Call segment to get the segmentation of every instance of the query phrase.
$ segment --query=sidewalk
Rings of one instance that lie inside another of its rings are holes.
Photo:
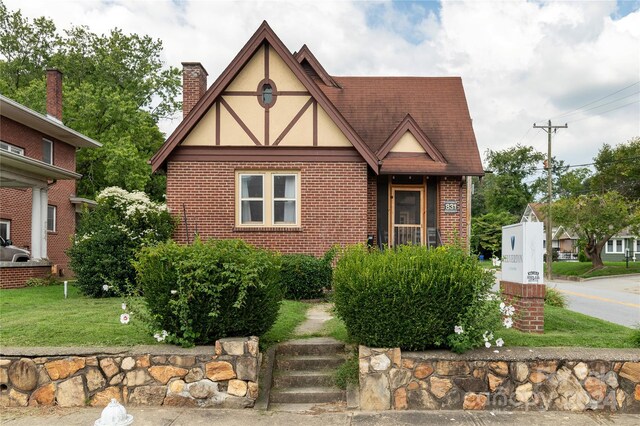
[[[370,412],[350,411],[338,413],[325,413],[313,414],[259,411],[254,409],[232,410],[150,407],[139,408],[133,407],[127,411],[134,416],[133,426],[191,426],[216,424],[225,426],[294,425],[298,426],[397,425],[431,424],[436,425],[483,425],[487,424],[508,425],[517,424],[562,426],[615,424],[616,425],[640,425],[640,414],[603,414],[556,412],[519,412],[461,411],[406,411]],[[0,424],[10,426],[51,426],[55,425],[74,426],[92,426],[101,414],[102,408],[48,409],[10,409],[2,409]]]

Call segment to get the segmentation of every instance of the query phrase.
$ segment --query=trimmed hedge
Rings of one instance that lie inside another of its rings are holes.
[[[283,288],[285,292],[285,298],[290,300],[313,299],[322,297],[325,289],[331,288],[332,272],[331,262],[334,256],[335,250],[330,250],[323,258],[319,259],[309,255],[302,254],[282,255],[281,279]]]
[[[441,247],[434,249],[418,246],[401,246],[395,249],[370,251],[361,245],[345,249],[338,262],[334,274],[334,299],[337,313],[344,321],[349,335],[358,343],[373,347],[399,347],[406,350],[420,350],[439,347],[453,347],[460,351],[482,343],[482,333],[500,326],[500,314],[496,299],[489,296],[494,281],[493,274],[484,270],[475,258],[467,255],[457,247]],[[464,325],[464,343],[453,343],[455,325]]]
[[[255,248],[239,240],[202,241],[197,240],[191,245],[178,245],[174,241],[143,249],[135,263],[137,279],[148,309],[152,316],[152,326],[168,332],[167,341],[187,346],[198,344],[210,344],[219,338],[241,336],[262,335],[272,326],[277,317],[282,296],[279,271],[281,258],[271,252]]]

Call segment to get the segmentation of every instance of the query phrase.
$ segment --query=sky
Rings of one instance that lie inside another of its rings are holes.
[[[547,153],[547,136],[544,130],[533,128],[533,124],[543,125],[550,119],[553,125],[569,125],[553,135],[552,154],[570,165],[590,163],[604,142],[614,146],[640,135],[640,0],[572,1],[461,0],[457,1],[258,1],[150,0],[3,0],[10,10],[20,9],[26,17],[48,16],[60,31],[73,25],[85,25],[97,33],[105,33],[114,27],[163,40],[165,64],[177,67],[184,61],[200,61],[209,73],[209,85],[217,78],[264,20],[268,21],[271,27],[293,53],[305,43],[330,74],[338,76],[461,76],[480,152],[483,157],[487,150],[502,150],[519,144],[528,145]],[[162,122],[161,129],[169,135],[182,119],[179,113],[175,119]]]

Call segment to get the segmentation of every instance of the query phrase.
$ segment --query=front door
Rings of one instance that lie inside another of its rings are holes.
[[[411,244],[420,245],[424,243],[424,219],[425,215],[424,206],[424,189],[404,188],[396,188],[392,187],[392,245]]]

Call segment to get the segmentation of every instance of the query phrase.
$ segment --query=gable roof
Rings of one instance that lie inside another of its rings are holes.
[[[408,113],[398,126],[390,135],[385,143],[380,147],[376,153],[379,159],[384,159],[406,132],[410,132],[424,150],[426,154],[430,156],[432,160],[437,162],[446,163],[446,160],[429,139],[427,135],[421,130],[411,115]]]
[[[307,46],[308,45],[304,44],[299,52],[294,53],[295,58],[304,68],[307,64],[315,75],[327,86],[331,86],[337,88],[341,88],[338,84],[328,73],[316,58]]]
[[[413,118],[416,124],[446,160],[446,164],[438,164],[438,170],[432,173],[455,175],[484,175],[461,78],[456,77],[332,77],[342,88],[319,86],[358,133],[362,139],[373,152],[379,151],[390,135],[403,121],[408,113]]]
[[[189,133],[206,113],[224,89],[228,86],[260,47],[266,42],[270,45],[288,66],[313,97],[345,135],[359,153],[372,168],[377,171],[378,161],[373,153],[362,140],[358,134],[319,88],[269,26],[264,20],[261,25],[225,70],[205,93],[158,151],[151,159],[152,170],[155,171],[162,166],[172,151]]]

